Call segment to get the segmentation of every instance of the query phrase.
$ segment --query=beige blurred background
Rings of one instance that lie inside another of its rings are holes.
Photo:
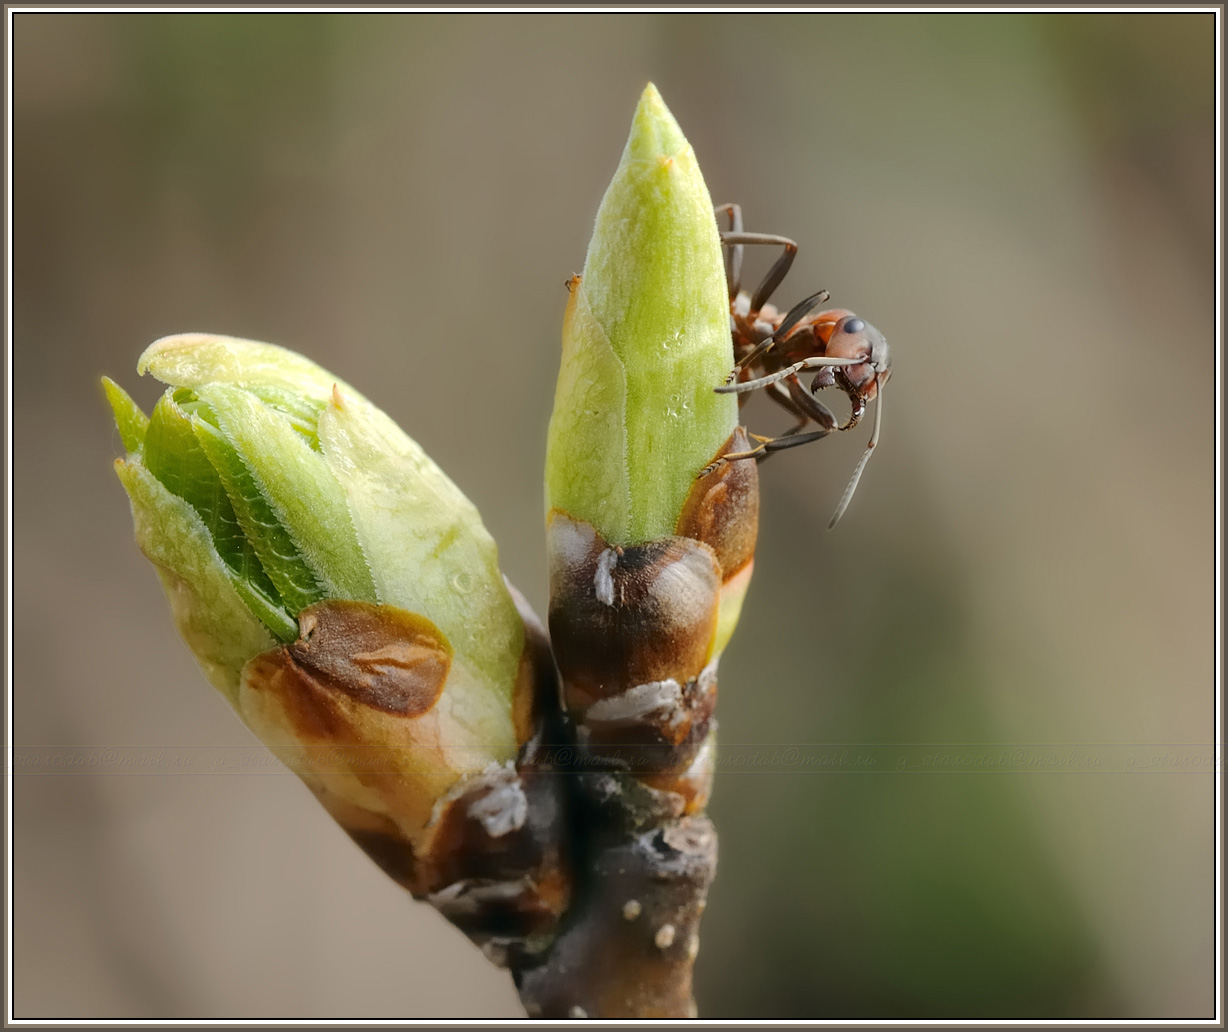
[[[254,742],[176,638],[155,575],[133,546],[127,502],[110,468],[120,449],[96,381],[106,371],[149,406],[159,391],[133,371],[139,351],[161,334],[203,329],[278,342],[305,352],[384,406],[480,505],[509,575],[541,610],[545,601],[541,468],[566,294],[644,83],[654,80],[692,141],[716,201],[740,200],[750,228],[795,236],[801,254],[778,299],[787,304],[822,286],[887,333],[896,357],[881,448],[838,532],[823,529],[866,438],[862,431],[775,458],[763,467],[763,520],[755,584],[722,670],[722,771],[712,803],[723,849],[696,970],[701,1014],[714,1018],[1207,1018],[1213,1014],[1213,779],[1205,760],[1214,741],[1214,15],[21,14],[14,21],[14,677],[16,745],[99,759],[15,776],[14,1005],[16,1018],[488,1018],[521,1016],[511,982],[429,909],[411,902],[353,847],[288,773],[176,773],[168,763],[129,773],[109,758],[165,748],[191,759]],[[733,761],[790,746],[809,758],[852,747],[881,761],[872,772]],[[1006,749],[1023,764],[938,773],[923,760]],[[760,401],[744,411],[753,429],[778,425]],[[1027,766],[1071,751],[1076,764]]]

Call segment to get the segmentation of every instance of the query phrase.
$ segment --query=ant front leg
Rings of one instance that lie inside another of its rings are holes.
[[[806,420],[812,421],[829,433],[835,430],[843,429],[834,413],[803,386],[796,376],[788,377],[782,384],[773,384],[773,390],[780,390],[782,386],[786,388],[791,402]]]
[[[740,289],[743,257],[743,247],[739,244],[724,244],[724,234],[721,234],[724,248],[727,283],[731,302],[735,299]],[[727,214],[730,220],[730,232],[734,234],[742,234],[743,223],[740,205],[733,203],[716,206],[715,210],[717,214]]]
[[[786,237],[768,234],[740,232],[736,229],[721,234],[722,243],[729,245],[772,245],[784,247],[783,251],[757,288],[751,300],[751,312],[759,312],[786,276],[792,264],[798,249],[796,242]]]
[[[766,389],[765,393],[768,398],[795,417],[798,421],[796,425],[780,436],[790,436],[798,433],[806,427],[811,421],[810,416],[797,405],[792,398],[785,382],[779,382]],[[750,395],[741,395],[738,400],[747,399]]]
[[[753,450],[758,461],[762,462],[773,452],[820,440],[840,428],[835,415],[806,391],[795,376],[772,385],[766,392],[768,397],[786,410],[798,417],[799,423],[774,439],[750,435],[761,442],[760,449]],[[813,422],[818,425],[819,430],[802,433],[805,427]]]
[[[775,438],[760,438],[755,435],[751,435],[762,442],[763,452],[758,455],[758,460],[763,461],[770,454],[776,451],[794,447],[820,440],[829,435],[830,431],[826,430],[819,430],[805,433],[796,433],[790,432]]]
[[[797,419],[798,423],[780,436],[785,437],[796,435],[812,422],[829,433],[840,428],[837,418],[828,408],[807,392],[795,375],[771,385],[764,391],[767,397]]]
[[[734,377],[739,373],[747,360],[742,360],[725,383],[715,388],[716,393],[742,393],[767,387],[773,384],[791,377],[802,370],[815,368],[848,366],[864,364],[864,358],[816,356],[804,359],[777,371],[754,379],[735,381]],[[765,346],[761,344],[755,351],[765,350]]]

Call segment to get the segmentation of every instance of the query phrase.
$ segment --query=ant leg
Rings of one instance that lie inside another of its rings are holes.
[[[724,383],[725,388],[730,386],[735,380],[741,371],[752,364],[775,344],[776,339],[774,333],[765,338],[741,358],[736,361],[734,367],[726,377]]]
[[[799,417],[799,423],[782,434],[771,444],[765,447],[765,452],[758,461],[764,461],[772,451],[794,446],[785,440],[801,436],[800,444],[819,439],[841,428],[834,414],[808,392],[795,376],[772,385],[767,390],[768,397]],[[818,426],[819,430],[804,434],[800,432],[812,422]]]
[[[834,414],[805,390],[797,379],[793,377],[786,381],[773,384],[765,392],[767,398],[782,408],[797,420],[797,424],[779,436],[785,437],[797,434],[813,422],[823,429],[830,431],[840,428]],[[740,403],[745,401],[750,397],[747,393],[739,396]]]
[[[810,416],[795,403],[784,383],[777,383],[768,388],[765,393],[768,398],[793,416],[798,420],[797,424],[780,436],[791,436],[800,432],[811,422]],[[750,395],[742,395],[741,398],[746,398]]]
[[[764,453],[766,446],[764,442],[772,439],[748,433],[749,438],[762,442],[755,447],[743,452],[731,453],[720,456],[701,469],[695,479],[700,479],[729,462],[757,457]]]
[[[799,419],[798,423],[774,439],[764,441],[762,445],[763,451],[757,455],[757,461],[763,462],[775,451],[821,439],[838,428],[834,415],[818,402],[806,395],[811,404],[798,404],[793,398],[801,399],[805,391],[795,377],[787,381],[788,390],[783,382],[771,385],[766,392],[768,397]],[[821,429],[803,434],[802,432],[813,420]]]
[[[772,335],[774,339],[784,339],[793,328],[797,324],[814,308],[828,300],[831,296],[827,290],[821,290],[796,303],[785,315],[780,324]]]
[[[762,461],[769,454],[776,451],[794,447],[822,439],[829,435],[830,431],[820,430],[806,433],[789,434],[773,439],[764,439],[762,445],[764,450],[758,461]]]
[[[741,244],[725,244],[725,259],[727,283],[731,302],[735,299],[740,289],[743,248]],[[727,214],[730,220],[730,232],[740,234],[743,229],[742,214],[740,205],[733,203],[716,206],[715,212]]]
[[[830,432],[841,428],[834,414],[807,391],[796,377],[790,377],[784,381],[773,384],[764,391],[767,397],[797,419],[798,423],[780,436],[785,437],[797,434],[812,422],[822,429]]]
[[[782,246],[784,250],[755,291],[751,303],[751,311],[758,313],[787,274],[799,248],[796,242],[786,237],[768,234],[731,231],[721,235],[722,242],[735,244],[770,245]]]
[[[790,432],[777,438],[772,438],[754,434],[748,434],[751,438],[759,443],[753,448],[743,452],[724,455],[705,466],[697,475],[699,479],[728,462],[754,458],[761,462],[770,452],[798,446],[826,437],[831,432],[826,429],[807,433]]]
[[[786,379],[784,383],[791,400],[807,419],[812,421],[828,431],[847,429],[840,425],[834,413],[821,402],[794,376]],[[780,385],[775,385],[775,389],[780,389]]]

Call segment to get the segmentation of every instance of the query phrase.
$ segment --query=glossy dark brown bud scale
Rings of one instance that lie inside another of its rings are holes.
[[[690,539],[670,536],[640,545],[611,546],[592,525],[555,511],[548,529],[551,597],[549,615],[551,639],[563,681],[567,710],[579,720],[591,706],[636,686],[673,679],[682,683],[698,676],[706,664],[716,624],[720,569],[712,550]]]
[[[520,964],[549,944],[558,921],[570,901],[571,880],[559,834],[565,821],[560,781],[557,771],[529,767],[518,771],[504,768],[466,784],[462,793],[443,807],[429,854],[420,869],[429,869],[431,877],[418,893],[487,952],[488,957],[501,965]]]
[[[723,584],[749,570],[753,557],[758,515],[758,480],[754,462],[720,463],[695,482],[684,505],[674,535],[639,544],[612,545],[590,524],[557,510],[550,514],[548,530],[551,598],[549,615],[551,639],[562,680],[564,707],[576,725],[578,742],[590,757],[635,774],[654,790],[679,793],[686,812],[698,812],[707,798],[706,779],[693,769],[712,731],[717,691],[713,651]],[[747,448],[746,432],[739,427],[715,456]]]

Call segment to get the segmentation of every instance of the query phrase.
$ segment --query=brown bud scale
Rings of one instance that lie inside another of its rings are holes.
[[[286,648],[293,661],[310,678],[363,704],[397,716],[418,717],[433,708],[442,692],[451,663],[452,649],[440,630],[425,617],[400,609],[359,601],[334,600],[309,607],[299,615],[300,637]]]
[[[542,743],[546,714],[557,711],[557,683],[548,643],[536,619],[518,597],[526,627],[525,647],[513,696],[513,717],[521,747],[518,765],[493,763],[478,773],[465,773],[463,754],[445,747],[435,711],[451,665],[452,649],[438,628],[423,616],[392,607],[354,601],[325,601],[302,611],[299,640],[253,658],[245,668],[239,697],[242,715],[302,778],[332,816],[383,871],[418,898],[427,899],[500,963],[512,963],[543,949],[567,904],[572,886],[562,846],[563,779],[550,769]]]
[[[579,720],[593,703],[637,685],[673,680],[681,684],[698,677],[707,664],[715,629],[719,601],[720,569],[713,551],[707,546],[683,537],[667,537],[640,545],[612,546],[591,525],[557,510],[551,513],[548,530],[551,594],[549,615],[550,635],[563,683],[566,710]]]
[[[695,482],[686,499],[674,532],[679,536],[690,538],[709,546],[715,554],[721,570],[722,582],[727,582],[753,561],[758,527],[759,498],[757,464],[753,461],[736,461],[718,464]],[[751,446],[745,427],[738,427],[718,452],[716,457],[729,453],[749,451]]]

